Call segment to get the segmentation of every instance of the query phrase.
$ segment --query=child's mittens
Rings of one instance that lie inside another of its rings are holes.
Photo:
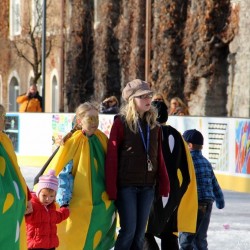
[[[216,200],[216,207],[219,209],[223,209],[225,207],[225,203],[224,200]]]
[[[59,180],[58,189],[57,193],[56,200],[60,207],[65,206],[65,205],[68,206],[72,197],[73,187],[74,177],[73,179],[72,171],[73,165],[73,161],[71,160],[64,168],[59,174],[58,179]]]

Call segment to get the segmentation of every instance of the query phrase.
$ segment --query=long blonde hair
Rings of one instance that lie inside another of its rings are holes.
[[[178,110],[179,110],[179,113],[183,113],[183,115],[189,115],[189,113],[187,105],[183,102],[181,98],[177,97],[173,97],[172,99],[171,97],[170,103],[170,107],[169,114],[172,115],[178,115]],[[171,106],[171,103],[173,100],[177,102],[178,104],[178,106],[173,110]],[[179,109],[177,109],[178,108],[179,106]]]
[[[86,113],[87,112],[94,109],[94,110],[98,111],[98,109],[95,103],[86,102],[84,103],[79,105],[76,109],[76,114],[75,121],[76,119],[74,126],[71,131],[64,136],[62,140],[62,144],[64,144],[73,134],[75,132],[82,129],[82,126],[76,122],[78,118],[79,119],[85,118],[84,117]]]
[[[120,113],[125,119],[127,123],[129,128],[133,133],[137,133],[138,131],[138,125],[139,115],[136,109],[136,105],[134,101],[134,98],[130,98],[128,102],[121,107],[121,109]],[[157,117],[157,112],[155,108],[152,105],[150,109],[150,110],[144,113],[147,124],[149,124],[151,130],[152,129],[157,125],[156,119]]]

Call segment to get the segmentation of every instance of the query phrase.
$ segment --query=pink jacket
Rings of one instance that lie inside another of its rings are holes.
[[[59,246],[59,240],[57,234],[57,229],[56,225],[69,217],[69,209],[64,207],[60,208],[57,212],[56,208],[55,203],[53,203],[46,207],[41,204],[36,195],[32,192],[32,198],[31,200],[33,208],[33,212],[25,216],[27,234],[28,248],[43,248],[47,249],[54,248]]]

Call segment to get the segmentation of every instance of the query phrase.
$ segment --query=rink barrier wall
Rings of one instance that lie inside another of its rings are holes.
[[[219,182],[223,189],[250,193],[250,119],[218,117],[204,117],[182,116],[170,116],[167,123],[182,133],[187,129],[196,129],[202,132],[204,139],[203,155],[211,162]],[[59,144],[64,135],[71,130],[74,113],[7,113],[6,120],[6,132],[12,140],[17,155],[19,166],[29,166],[42,167]],[[103,131],[108,137],[113,121],[113,115],[100,115],[99,129]]]

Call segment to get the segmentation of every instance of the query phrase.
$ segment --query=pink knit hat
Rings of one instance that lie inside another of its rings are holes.
[[[55,171],[53,170],[49,170],[48,173],[39,177],[39,181],[37,185],[36,195],[38,196],[41,190],[45,188],[48,188],[57,191],[58,189],[58,180],[56,176],[55,175]]]

